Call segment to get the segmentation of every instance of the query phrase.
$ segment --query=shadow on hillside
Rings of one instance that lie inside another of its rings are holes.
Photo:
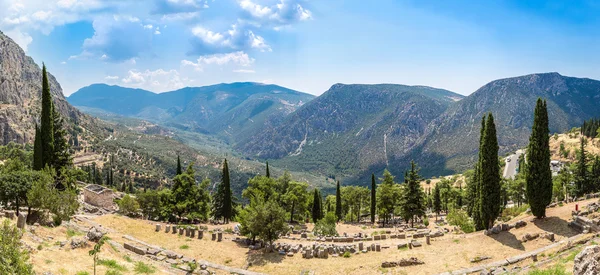
[[[497,241],[506,246],[508,246],[515,249],[524,251],[526,249],[525,248],[520,240],[512,233],[508,231],[503,231],[505,232],[500,232],[499,234],[487,236]]]
[[[571,237],[580,233],[571,227],[568,226],[568,222],[558,217],[554,217],[549,217],[542,219],[534,219],[533,224],[539,228],[547,232],[554,233],[554,234],[566,237]]]
[[[247,257],[246,262],[254,266],[263,266],[269,263],[281,263],[285,255],[280,255],[280,254],[276,252],[272,253],[264,253],[257,251],[251,251],[247,253]]]

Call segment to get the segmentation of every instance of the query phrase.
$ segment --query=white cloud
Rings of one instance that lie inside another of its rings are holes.
[[[266,43],[264,38],[247,29],[248,26],[238,22],[237,24],[233,24],[230,29],[224,32],[214,32],[201,26],[197,26],[191,29],[195,39],[193,40],[194,46],[192,53],[200,54],[224,52],[231,50],[240,50],[255,49],[261,51],[272,51],[271,47]]]
[[[168,91],[178,89],[184,87],[182,80],[178,71],[174,70],[167,70],[159,69],[154,71],[148,70],[143,71],[133,70],[129,70],[126,77],[122,77],[121,81],[124,86],[142,88],[159,92]]]
[[[238,70],[233,70],[233,72],[238,73],[255,73],[255,71],[254,70],[242,69],[236,69]]]
[[[152,26],[149,28],[139,23],[139,18],[131,16],[114,16],[112,17],[99,17],[93,21],[94,35],[90,38],[85,39],[83,45],[83,52],[76,58],[87,59],[91,57],[96,57],[103,61],[118,62],[124,62],[140,56],[151,51],[152,45]]]
[[[148,24],[143,26],[145,30],[146,29],[153,29],[153,25],[152,24]]]
[[[200,56],[197,60],[197,62],[186,60],[181,60],[181,65],[185,67],[191,67],[198,71],[203,71],[204,66],[211,65],[223,66],[224,65],[236,65],[240,66],[247,67],[254,63],[254,59],[249,57],[247,54],[241,51],[237,51],[239,52],[235,52],[224,54],[217,54]]]
[[[109,75],[104,78],[106,79],[104,80],[111,81],[119,80],[119,77],[117,76],[111,76]]]
[[[238,4],[245,12],[246,18],[257,22],[258,23],[268,25],[274,25],[276,29],[282,26],[292,24],[300,21],[304,21],[312,18],[312,14],[310,10],[307,9],[301,4],[305,1],[299,0],[280,0],[280,2],[271,6],[265,6],[255,3],[254,0],[238,0]]]
[[[207,9],[209,7],[208,0],[154,0],[154,8],[152,12],[155,14],[171,15],[176,14],[187,14],[196,12],[203,9]]]
[[[68,63],[66,61],[62,61],[61,64],[64,65]]]

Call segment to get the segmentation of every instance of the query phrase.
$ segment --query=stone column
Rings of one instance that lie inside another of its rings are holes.
[[[362,251],[364,247],[363,241],[362,243],[361,241],[358,245],[360,251]]]
[[[190,228],[186,227],[185,230],[185,236],[188,237],[190,236]]]
[[[426,244],[428,245],[432,244],[430,242],[430,235],[426,235]]]
[[[158,232],[161,230],[161,224],[156,224],[156,228],[155,231]]]
[[[202,230],[198,230],[198,239],[202,239],[203,237],[203,235],[204,231]]]
[[[23,229],[25,228],[25,224],[27,216],[25,213],[21,213],[18,215],[17,226],[19,229]]]
[[[381,250],[381,245],[380,244],[376,244],[376,246],[375,247],[377,252],[380,252]]]
[[[217,235],[218,235],[217,240],[218,242],[222,241],[222,232],[218,232]]]
[[[184,229],[183,228],[179,228],[179,235],[183,235],[184,233]]]
[[[168,225],[165,225],[165,233],[169,233],[170,229],[170,225],[166,224]]]
[[[194,238],[195,236],[196,229],[195,228],[191,228],[190,231],[190,238]]]
[[[172,227],[172,234],[176,234],[177,232],[177,227],[178,226],[174,225]]]
[[[214,241],[216,240],[216,233],[212,233],[211,236],[211,240]]]

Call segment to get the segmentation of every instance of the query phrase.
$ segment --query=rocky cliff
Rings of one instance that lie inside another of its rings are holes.
[[[6,144],[12,141],[19,143],[29,143],[33,141],[35,132],[35,125],[38,121],[41,108],[41,94],[42,70],[12,39],[0,32],[0,144]],[[48,76],[55,107],[65,119],[69,127],[77,123],[83,127],[92,125],[92,119],[86,116],[67,102],[64,96],[60,85],[52,74]]]

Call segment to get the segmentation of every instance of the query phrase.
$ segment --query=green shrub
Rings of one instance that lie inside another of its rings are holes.
[[[426,226],[429,226],[429,222],[428,218],[426,218],[423,220],[423,224]]]
[[[553,267],[547,269],[541,270],[536,270],[538,269],[529,272],[528,275],[564,275],[568,274],[564,266],[559,264]]]
[[[180,245],[180,249],[189,249],[189,245],[186,244],[181,246]]]
[[[125,271],[128,269],[123,266],[117,263],[116,260],[112,259],[99,259],[97,262],[98,265],[102,265],[108,267],[106,268],[113,269],[119,271]]]
[[[332,212],[328,212],[323,219],[320,220],[316,223],[313,231],[315,235],[337,236],[338,234],[336,230],[336,223],[337,219],[334,213]]]
[[[351,253],[349,251],[345,251],[347,252],[344,252],[343,257],[346,258],[350,258],[351,257]]]
[[[515,206],[514,207],[506,208],[502,211],[500,219],[504,221],[507,221],[517,216],[526,211],[529,207],[529,205],[528,204],[524,204],[520,206],[519,207]]]
[[[129,216],[137,214],[140,208],[140,206],[136,199],[128,195],[125,195],[118,203],[119,207],[119,211],[121,214]]]
[[[146,264],[142,262],[136,262],[134,270],[137,273],[147,274],[151,274],[156,272],[156,268],[152,266]]]
[[[452,209],[447,216],[448,223],[451,225],[458,226],[462,231],[466,233],[470,233],[475,231],[475,228],[473,223],[464,210],[456,209]]]

